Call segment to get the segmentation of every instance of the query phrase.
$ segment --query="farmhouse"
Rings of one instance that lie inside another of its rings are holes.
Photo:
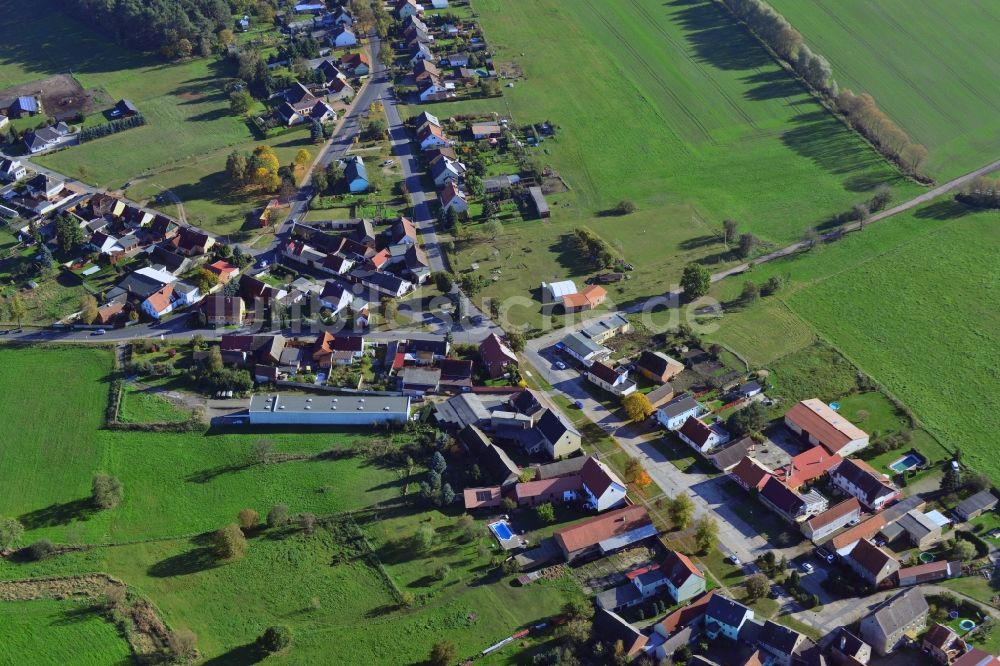
[[[914,637],[924,627],[929,609],[923,594],[917,588],[912,588],[883,602],[871,613],[863,618],[860,623],[861,638],[870,645],[880,655],[884,656],[898,648],[906,635],[912,633]]]
[[[579,476],[569,476],[550,479],[517,483],[514,488],[514,494],[519,507],[533,507],[544,503],[561,504],[572,502],[576,500],[581,490],[581,480]]]
[[[586,505],[599,513],[616,507],[626,502],[626,489],[620,478],[603,463],[595,458],[588,456],[580,469],[579,476],[582,488],[587,497]]]
[[[819,399],[808,399],[798,403],[787,412],[784,418],[785,424],[803,440],[809,444],[823,446],[832,454],[837,454],[846,457],[866,447],[869,442],[869,435],[855,426],[844,417],[838,414]]]
[[[245,306],[242,298],[236,297],[225,297],[221,293],[207,297],[204,301],[202,307],[206,320],[207,325],[212,326],[241,325],[245,315]]]
[[[480,363],[490,378],[498,378],[508,371],[508,366],[517,364],[518,360],[516,354],[493,332],[479,344]]]
[[[442,190],[440,196],[441,206],[444,211],[454,210],[458,213],[462,213],[468,211],[469,206],[464,193],[459,188],[454,182],[448,182]]]
[[[249,410],[250,423],[257,425],[371,425],[396,422],[403,423],[409,419],[410,398],[406,396],[388,396],[365,394],[358,394],[331,396],[291,396],[255,394],[251,399]]]
[[[421,102],[425,102],[445,99],[450,91],[454,89],[454,85],[443,81],[437,76],[431,75],[418,82],[419,98]]]
[[[344,178],[350,192],[353,193],[361,193],[367,191],[369,186],[367,171],[362,158],[356,155],[345,158]]]
[[[25,146],[32,155],[41,152],[58,145],[63,142],[70,133],[70,129],[63,121],[52,127],[44,127],[26,132],[23,139]]]
[[[341,56],[340,61],[341,68],[348,72],[355,77],[360,77],[367,76],[370,72],[370,63],[368,57],[363,53],[351,53]]]
[[[771,479],[771,473],[757,461],[749,456],[745,456],[729,473],[731,478],[746,491],[757,490],[761,490],[770,477]]]
[[[588,369],[587,374],[588,380],[605,390],[617,396],[625,396],[634,392],[637,388],[636,383],[628,378],[628,370],[618,371],[599,361],[595,361]]]
[[[706,634],[711,641],[721,635],[734,641],[738,639],[741,629],[746,622],[754,619],[755,615],[753,610],[739,603],[715,593],[706,606],[704,622]]]
[[[6,182],[14,182],[20,180],[26,176],[27,171],[20,161],[12,158],[4,158],[0,163],[0,179]]]
[[[893,556],[866,539],[860,539],[844,560],[864,581],[877,586],[897,572],[900,567],[899,562]]]
[[[554,532],[553,536],[566,561],[571,562],[587,558],[599,557],[655,536],[657,532],[645,508],[641,506],[629,506],[611,511]]]
[[[693,397],[685,393],[673,399],[656,412],[657,421],[664,427],[673,431],[679,430],[689,418],[700,416],[705,410]]]
[[[840,456],[835,454],[831,455],[827,450],[819,446],[815,446],[791,458],[790,463],[780,470],[780,478],[791,488],[797,490],[801,486],[825,475],[844,459]]]
[[[900,497],[901,492],[891,484],[885,476],[880,474],[862,461],[854,459],[846,459],[831,471],[831,478],[836,485],[849,494],[855,497],[869,510],[875,512],[881,511],[890,503]]]
[[[682,603],[704,593],[706,588],[705,576],[691,561],[685,554],[670,549],[660,567],[665,576],[667,590],[676,603]]]
[[[928,653],[940,664],[944,666],[950,666],[956,659],[967,651],[968,647],[965,641],[961,638],[949,627],[935,623],[930,628],[924,636],[921,645],[924,651]]]
[[[644,376],[654,382],[665,383],[677,376],[684,368],[683,364],[661,352],[644,350],[636,364],[636,369]]]
[[[429,162],[429,173],[436,187],[443,187],[449,182],[459,182],[466,172],[466,167],[460,162],[454,161],[442,156],[438,156]]]
[[[729,441],[731,435],[721,426],[714,423],[707,425],[690,415],[677,432],[680,439],[696,450],[704,454],[719,446],[723,445]]]
[[[331,46],[338,48],[345,48],[357,45],[358,41],[357,37],[353,31],[347,26],[341,25],[332,32],[329,39]]]

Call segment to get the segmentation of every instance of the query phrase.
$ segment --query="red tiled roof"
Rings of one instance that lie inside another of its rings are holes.
[[[664,618],[659,624],[666,632],[668,636],[673,635],[674,632],[687,626],[703,615],[709,602],[714,594],[714,591],[708,591],[690,604],[673,612]]]
[[[532,481],[516,484],[515,491],[518,498],[527,498],[536,497],[548,494],[557,494],[569,491],[577,491],[581,489],[581,478],[575,475],[574,476],[558,477],[550,479],[537,481]]]
[[[466,488],[463,493],[464,505],[466,509],[483,508],[498,506],[501,501],[501,487],[481,487],[479,488]]]
[[[753,488],[760,489],[771,475],[771,473],[759,463],[747,455],[731,470],[730,474],[742,481],[749,488]]]
[[[167,284],[159,290],[150,295],[147,299],[153,309],[157,313],[162,313],[170,305],[173,292],[173,284]]]
[[[862,568],[870,573],[874,576],[877,575],[888,562],[895,559],[883,550],[866,539],[861,539],[850,552],[849,557],[859,564]]]
[[[483,363],[487,365],[513,363],[517,363],[518,359],[512,350],[505,344],[500,339],[495,333],[492,333],[480,343],[479,352]]]
[[[645,508],[641,506],[630,506],[615,510],[556,531],[553,535],[557,542],[561,544],[567,552],[573,552],[594,545],[611,537],[621,535],[644,526],[651,524],[651,520]]]
[[[836,453],[853,440],[868,437],[866,433],[855,426],[844,417],[838,414],[820,400],[814,399],[801,401],[792,407],[786,414],[786,418],[800,427],[814,437],[826,448],[832,453]]]
[[[820,446],[815,446],[792,458],[788,470],[781,470],[785,476],[784,480],[791,488],[796,488],[827,473],[844,459],[839,455],[830,453],[824,448]]]
[[[614,384],[619,378],[619,374],[611,367],[599,361],[595,361],[589,368],[589,372],[598,378],[610,384]]]
[[[207,266],[207,270],[217,275],[221,275],[230,274],[238,270],[236,267],[223,260],[219,260]]]
[[[849,544],[861,539],[867,539],[877,534],[886,523],[884,517],[880,514],[878,514],[839,534],[830,541],[833,547],[838,550]]]

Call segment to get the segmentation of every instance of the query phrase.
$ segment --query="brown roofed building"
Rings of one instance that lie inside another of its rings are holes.
[[[210,326],[241,325],[245,314],[245,306],[243,300],[238,297],[226,297],[221,294],[213,294],[205,298],[202,303],[202,309],[206,318],[206,323]]]
[[[607,292],[603,287],[596,285],[589,285],[580,292],[565,295],[562,302],[566,312],[576,312],[592,310],[602,304],[606,300]]]
[[[733,480],[747,491],[754,490],[760,491],[768,479],[772,477],[769,471],[753,458],[745,456],[729,473]]]
[[[932,656],[941,666],[949,666],[960,656],[966,652],[968,646],[964,640],[953,630],[949,627],[936,623],[929,628],[922,641],[922,648]]]
[[[494,333],[490,333],[479,345],[480,362],[490,378],[497,378],[503,375],[511,364],[516,365],[518,361],[516,354]]]
[[[839,552],[859,540],[873,538],[886,524],[885,519],[880,515],[875,515],[833,537],[829,542],[832,547]]]
[[[515,484],[515,494],[519,507],[531,507],[546,503],[562,504],[574,501],[578,498],[582,488],[581,478],[577,476],[566,476],[546,480],[532,481]]]
[[[805,537],[813,541],[818,542],[845,526],[860,520],[861,514],[861,507],[857,499],[852,497],[811,518],[803,523],[802,530]]]
[[[646,636],[614,612],[601,608],[594,615],[593,627],[594,634],[600,639],[612,645],[616,645],[621,642],[623,653],[630,658],[642,651],[648,641]]]
[[[824,448],[820,446],[815,446],[793,457],[787,467],[781,470],[784,482],[792,489],[797,489],[803,485],[826,474],[844,459],[839,455],[830,453]]]
[[[655,535],[656,531],[645,508],[641,506],[627,506],[595,517],[557,531],[552,535],[567,561],[603,554]]]
[[[818,399],[808,399],[795,404],[786,414],[784,419],[787,426],[809,444],[821,445],[830,452],[846,457],[866,447],[870,436]]]
[[[494,508],[500,506],[502,501],[501,487],[477,487],[475,488],[466,488],[463,493],[464,505],[467,510],[483,508]]]
[[[860,539],[845,559],[846,563],[868,583],[878,586],[895,574],[900,569],[899,562],[893,556],[866,539]]]
[[[684,365],[680,362],[663,353],[646,350],[642,352],[639,359],[636,364],[637,370],[646,377],[652,381],[662,383],[667,382],[684,370]]]

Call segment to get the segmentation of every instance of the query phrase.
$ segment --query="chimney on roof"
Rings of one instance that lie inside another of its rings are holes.
[[[842,652],[846,647],[846,637],[842,632],[840,639],[839,646]]]

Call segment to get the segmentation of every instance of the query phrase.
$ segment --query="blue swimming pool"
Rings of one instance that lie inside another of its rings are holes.
[[[911,453],[890,464],[889,468],[898,473],[905,472],[919,465],[922,461],[920,457]]]
[[[489,525],[490,530],[496,535],[496,537],[502,541],[506,541],[512,539],[514,536],[508,524],[504,521],[499,521]]]

